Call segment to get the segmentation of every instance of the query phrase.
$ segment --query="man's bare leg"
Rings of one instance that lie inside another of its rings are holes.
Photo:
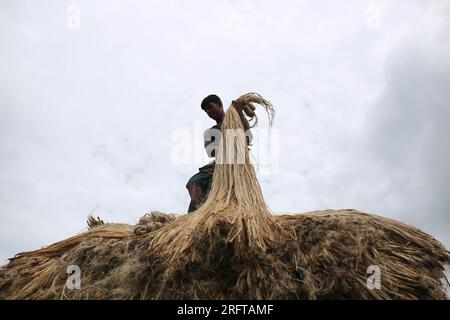
[[[199,184],[195,183],[193,183],[189,185],[188,189],[191,200],[188,210],[188,213],[191,212],[195,211],[201,203],[203,201],[204,195],[201,188]]]

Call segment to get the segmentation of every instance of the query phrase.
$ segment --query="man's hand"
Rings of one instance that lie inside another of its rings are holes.
[[[244,105],[243,105],[241,101],[237,100],[233,100],[232,103],[233,107],[240,113],[242,113]]]
[[[251,118],[255,117],[255,111],[256,109],[254,105],[250,103],[245,105],[242,102],[238,101],[233,101],[232,104],[241,116],[244,114]]]
[[[250,125],[243,112],[245,105],[243,105],[239,100],[237,101],[232,101],[232,105],[237,111],[239,115],[242,122],[244,128],[244,132],[248,132],[251,136]],[[246,141],[248,147],[250,144],[250,137],[248,136],[246,136]]]

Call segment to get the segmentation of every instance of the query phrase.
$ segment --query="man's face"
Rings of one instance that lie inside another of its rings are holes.
[[[216,121],[218,121],[222,120],[223,116],[223,109],[219,104],[210,102],[207,106],[206,106],[204,110],[210,118],[211,118]]]

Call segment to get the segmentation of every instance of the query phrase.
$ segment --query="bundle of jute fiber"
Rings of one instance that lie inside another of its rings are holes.
[[[158,291],[157,297],[165,297],[167,291],[178,290],[190,291],[196,295],[195,283],[189,280],[184,283],[179,282],[190,272],[190,268],[197,268],[200,263],[205,270],[213,270],[213,264],[221,263],[215,259],[218,252],[228,255],[227,262],[241,267],[235,283],[241,285],[244,291],[248,293],[250,298],[262,298],[267,290],[282,291],[291,290],[289,282],[281,282],[275,276],[280,274],[285,266],[277,261],[276,244],[283,243],[283,234],[281,226],[271,213],[266,205],[254,168],[250,160],[243,123],[234,105],[241,105],[247,113],[249,105],[257,104],[265,108],[271,121],[273,114],[273,107],[269,102],[256,93],[250,93],[237,98],[227,111],[221,127],[222,135],[216,155],[216,163],[210,192],[206,201],[197,211],[178,219],[173,223],[157,232],[151,242],[149,248],[149,254],[157,254],[164,264],[163,285]]]
[[[447,281],[443,270],[450,262],[449,252],[439,241],[418,229],[398,221],[351,209],[314,211],[300,214],[272,215],[266,205],[253,167],[250,161],[240,118],[233,106],[227,111],[222,127],[223,137],[217,153],[217,162],[209,197],[198,210],[190,214],[178,216],[156,212],[144,215],[135,226],[102,222],[100,218],[88,220],[89,229],[84,233],[38,250],[18,254],[5,266],[0,269],[0,299],[446,299],[443,281]],[[263,106],[273,120],[273,109],[269,102],[252,92],[234,101],[233,105],[242,107],[250,117],[255,110],[254,103]],[[74,290],[67,287],[67,267],[77,265],[81,271],[81,288]],[[373,284],[368,269],[380,273]]]
[[[62,299],[67,278],[67,268],[71,265],[79,266],[88,272],[86,278],[90,277],[89,273],[101,273],[105,270],[104,258],[106,254],[98,254],[94,249],[99,247],[111,254],[113,245],[124,245],[123,241],[133,235],[133,227],[126,224],[106,224],[100,223],[94,226],[92,224],[93,219],[88,219],[89,231],[75,236],[35,251],[19,253],[4,267],[0,269],[0,298],[7,299]],[[86,259],[92,270],[86,270]],[[93,297],[101,298],[100,294]]]
[[[450,256],[444,247],[430,235],[400,222],[351,209],[330,210],[276,216],[286,235],[286,242],[278,244],[278,251],[285,253],[277,256],[286,266],[284,272],[288,273],[295,284],[295,289],[285,292],[260,291],[263,298],[312,299],[446,299],[444,288],[440,280],[445,280],[443,267],[450,262]],[[232,262],[232,251],[219,250],[210,253],[209,261],[217,261],[206,268],[200,263],[196,263],[179,276],[177,285],[161,294],[160,290],[165,285],[162,275],[166,265],[159,255],[146,250],[157,232],[153,231],[139,237],[132,231],[149,224],[148,218],[159,216],[158,220],[171,224],[171,214],[161,220],[159,211],[153,215],[146,215],[137,226],[108,223],[96,226],[81,234],[38,250],[18,254],[5,266],[0,269],[0,299],[148,299],[163,298],[188,299],[244,299],[251,296],[242,283],[236,280],[244,267],[254,263],[251,256],[240,261],[241,265]],[[79,289],[70,289],[67,284],[68,277],[67,268],[72,265],[80,266],[81,274],[81,285]],[[367,270],[368,266],[379,266],[381,287],[373,289],[369,288]],[[270,267],[264,270],[270,276],[275,276]],[[279,281],[286,281],[286,277],[279,277]],[[274,261],[269,259],[266,264],[271,265]],[[195,285],[188,287],[187,281]],[[261,280],[267,276],[263,272]]]
[[[266,206],[253,166],[250,162],[241,120],[233,105],[240,105],[250,116],[256,103],[265,108],[272,124],[274,110],[270,103],[257,94],[251,93],[236,99],[226,113],[222,126],[222,138],[217,155],[217,162],[208,199],[196,212],[184,216],[153,234],[148,251],[152,266],[152,278],[160,281],[149,283],[146,291],[154,298],[279,299],[286,298],[374,298],[378,299],[399,298],[445,298],[440,281],[444,276],[443,265],[449,261],[448,253],[442,245],[431,237],[409,226],[386,219],[382,220],[375,216],[346,215],[328,216],[324,219],[320,216],[309,218],[294,216],[274,216]],[[389,284],[383,292],[370,291],[363,279],[367,279],[367,268],[371,266],[384,268],[383,277]],[[420,256],[427,256],[433,261],[432,274],[423,272],[427,268]],[[428,289],[425,294],[419,293],[425,285]],[[391,252],[384,251],[386,247],[397,251]],[[406,279],[405,273],[412,278]],[[410,284],[421,279],[415,285]]]
[[[106,223],[99,218],[89,217],[87,222],[88,226],[87,231],[75,236],[34,251],[20,253],[11,258],[9,263],[0,269],[0,299],[142,299],[143,288],[148,280],[146,248],[148,247],[148,238],[138,237],[138,234],[156,230],[175,219],[174,215],[154,211],[143,216],[135,226],[126,224]],[[68,271],[69,266],[76,266],[80,268],[81,274],[81,287],[74,290],[67,289]]]

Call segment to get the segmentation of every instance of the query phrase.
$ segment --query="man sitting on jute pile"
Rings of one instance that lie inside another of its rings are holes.
[[[216,94],[212,94],[203,99],[200,107],[206,112],[207,116],[217,122],[216,124],[204,132],[204,145],[207,153],[210,158],[215,158],[216,150],[218,149],[221,137],[221,125],[225,115],[225,113],[221,99]],[[190,178],[186,186],[188,190],[191,199],[188,210],[188,213],[197,210],[206,199],[208,195],[212,181],[215,164],[215,159],[198,170],[200,171]],[[244,114],[242,105],[237,102],[233,101],[232,106],[235,107],[239,114],[243,124],[247,139],[247,145],[250,145],[252,140],[252,134],[250,130],[250,125]]]

